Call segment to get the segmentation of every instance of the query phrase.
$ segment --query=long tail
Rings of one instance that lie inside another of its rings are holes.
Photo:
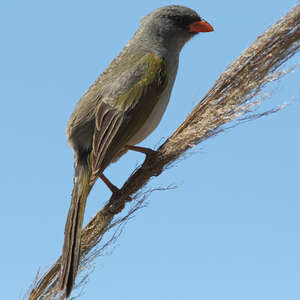
[[[90,183],[91,171],[88,162],[81,162],[77,160],[75,163],[74,185],[72,193],[71,205],[70,206],[65,227],[64,242],[62,253],[62,261],[59,282],[59,289],[65,292],[65,296],[68,297],[71,293],[77,273],[80,256],[80,242],[81,232],[87,197],[93,185]]]

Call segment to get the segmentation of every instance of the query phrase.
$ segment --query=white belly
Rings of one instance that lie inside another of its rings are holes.
[[[179,63],[168,66],[168,83],[166,88],[161,96],[161,98],[154,108],[150,115],[143,126],[140,129],[131,139],[128,143],[130,145],[134,145],[139,143],[142,141],[151,134],[154,129],[158,126],[165,111],[169,102],[170,96],[174,83],[176,76],[178,64]]]
[[[140,130],[134,135],[128,143],[130,145],[134,145],[139,143],[149,136],[152,132],[158,125],[159,124],[168,104],[169,100],[169,95],[162,95],[161,99],[160,100],[155,107],[147,120]]]

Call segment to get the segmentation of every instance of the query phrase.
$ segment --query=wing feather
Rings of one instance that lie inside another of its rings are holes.
[[[121,94],[116,91],[112,94],[118,97],[104,96],[102,101],[98,105],[95,118],[95,129],[93,137],[92,153],[93,157],[92,167],[94,176],[103,172],[110,162],[116,158],[133,135],[139,130],[151,113],[158,101],[167,84],[167,69],[164,60],[152,54],[147,54],[140,59],[137,63],[124,73],[120,74],[120,81],[124,83],[124,78],[131,83],[127,89],[120,85]]]
[[[99,115],[101,119],[101,126],[96,125],[96,129],[94,133],[93,142],[93,173],[99,173],[99,168],[95,166],[101,166],[105,154],[112,140],[116,134],[120,127],[122,123],[123,117],[122,113],[117,110],[112,108],[106,103],[102,102],[100,106],[103,109],[99,110]],[[102,110],[105,112],[103,115]]]

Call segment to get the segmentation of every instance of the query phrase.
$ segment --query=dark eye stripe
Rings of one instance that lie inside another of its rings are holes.
[[[197,16],[184,16],[177,15],[173,16],[169,16],[169,18],[173,20],[178,24],[180,24],[184,26],[187,26],[196,21],[202,20],[201,19],[201,18]]]

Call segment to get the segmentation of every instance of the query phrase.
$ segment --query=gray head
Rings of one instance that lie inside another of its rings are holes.
[[[142,32],[148,36],[150,34],[152,38],[158,41],[168,48],[171,47],[175,47],[181,49],[184,44],[191,38],[200,32],[206,32],[213,31],[213,27],[203,19],[193,10],[187,7],[174,5],[159,8],[153,11],[141,20],[141,25],[137,33]]]

